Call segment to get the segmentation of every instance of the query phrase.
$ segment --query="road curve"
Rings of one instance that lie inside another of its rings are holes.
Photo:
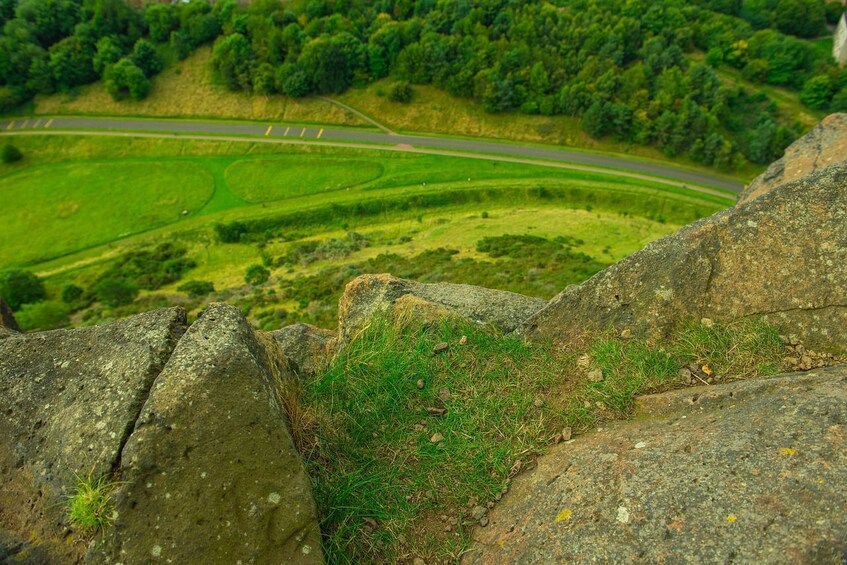
[[[464,138],[454,138],[422,135],[394,134],[374,131],[277,123],[195,121],[172,119],[143,119],[116,117],[37,117],[0,120],[0,133],[5,134],[42,131],[51,133],[66,132],[100,132],[153,133],[187,135],[252,137],[283,141],[290,140],[318,142],[341,142],[391,146],[405,146],[412,150],[416,148],[445,150],[457,153],[482,154],[520,159],[539,160],[583,166],[578,168],[596,167],[677,181],[672,184],[687,183],[737,193],[743,189],[742,183],[717,176],[672,166],[609,155],[526,145],[510,142],[495,142]]]

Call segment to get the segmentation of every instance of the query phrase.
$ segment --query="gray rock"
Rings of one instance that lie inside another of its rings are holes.
[[[841,563],[847,555],[844,533],[847,529],[847,448],[842,430],[847,419],[847,366],[794,375],[678,391],[639,400],[641,418],[586,435],[556,447],[538,461],[537,469],[514,480],[509,494],[489,515],[489,527],[474,531],[475,547],[465,558],[464,563],[562,563],[593,562],[616,563],[785,563]]]
[[[284,354],[291,364],[294,371],[301,376],[312,375],[319,371],[328,364],[334,354],[337,338],[336,332],[301,323],[297,323],[272,332],[273,337],[279,344]]]
[[[821,170],[829,166],[847,161],[847,113],[829,115],[806,135],[792,143],[786,150],[784,156],[769,166],[765,172],[755,179],[739,194],[738,203],[745,203],[789,182],[795,181]]]
[[[185,328],[185,313],[181,309],[173,308],[146,313],[103,326],[28,334],[16,334],[0,341],[0,516],[0,527],[29,540],[38,539],[37,551],[50,557],[45,562],[74,562],[82,548],[63,541],[65,498],[74,484],[76,476],[109,474],[118,464],[122,447],[132,429],[150,388]]]
[[[5,301],[0,297],[0,330],[4,329],[13,332],[21,332],[20,328],[11,309]],[[0,332],[0,339],[4,334],[8,336],[10,332]]]
[[[280,383],[291,376],[291,370],[273,338],[258,336],[235,307],[213,303],[186,332],[153,386],[133,432],[123,450],[117,519],[102,543],[88,557],[93,562],[145,563],[154,559],[177,563],[321,563],[320,535],[308,478],[293,444],[280,403]]]
[[[339,338],[342,343],[346,343],[365,327],[374,316],[381,315],[398,318],[411,311],[417,320],[448,315],[456,315],[480,324],[489,324],[505,332],[512,332],[522,321],[545,306],[545,301],[505,291],[495,290],[469,285],[447,283],[427,284],[397,278],[387,274],[360,276],[349,283],[339,303]]]
[[[565,342],[592,330],[629,329],[637,336],[665,335],[677,325],[707,317],[719,323],[756,315],[798,337],[805,345],[822,352],[847,352],[847,174],[847,163],[829,167],[816,174],[779,187],[758,198],[683,228],[675,234],[658,240],[577,286],[569,287],[525,323],[520,331],[530,337]]]

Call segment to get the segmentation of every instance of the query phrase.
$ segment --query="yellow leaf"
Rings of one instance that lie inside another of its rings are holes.
[[[704,364],[701,369],[707,376],[711,376],[713,373],[713,372],[709,366]]]
[[[572,510],[568,509],[563,509],[557,516],[555,521],[558,523],[558,522],[562,522],[567,520],[571,517],[573,513]]]
[[[779,449],[779,453],[784,456],[793,456],[797,453],[796,449],[792,448],[790,448],[784,447],[786,448],[781,448]]]
[[[725,519],[727,523],[733,523],[737,520],[737,516],[735,515],[727,515]]]

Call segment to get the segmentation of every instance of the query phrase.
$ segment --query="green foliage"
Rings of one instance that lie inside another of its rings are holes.
[[[262,265],[256,264],[249,266],[245,275],[245,282],[250,285],[256,286],[267,282],[270,276],[270,271]]]
[[[111,525],[114,506],[114,492],[120,483],[110,482],[103,476],[94,477],[90,474],[86,477],[76,476],[74,492],[68,497],[67,508],[68,520],[73,527],[87,534],[92,534]]]
[[[138,295],[139,291],[138,286],[133,282],[125,279],[117,278],[101,278],[95,285],[93,289],[94,294],[99,301],[108,306],[113,308],[132,303]]]
[[[255,59],[250,43],[243,35],[237,33],[217,39],[213,48],[212,65],[221,81],[231,90],[252,90],[252,71]]]
[[[818,75],[807,80],[800,94],[801,101],[809,107],[818,110],[824,110],[828,108],[834,92],[832,81],[829,76],[823,75]]]
[[[23,154],[16,146],[11,143],[5,143],[0,151],[0,161],[6,164],[10,164],[15,163],[23,159]]]
[[[390,92],[389,97],[392,101],[402,103],[408,103],[412,101],[413,95],[414,93],[412,88],[408,81],[400,81],[393,85]]]
[[[61,298],[64,303],[70,304],[75,302],[82,298],[84,291],[82,288],[74,284],[69,284],[63,288],[61,294]]]
[[[115,100],[122,100],[128,97],[136,101],[144,99],[149,93],[151,86],[149,81],[143,70],[138,67],[130,58],[125,58],[111,66],[107,67],[104,75],[105,85],[107,90]]]
[[[189,281],[177,287],[177,291],[186,293],[191,298],[202,298],[215,291],[213,283],[208,281]]]
[[[19,310],[23,305],[37,302],[46,299],[46,293],[43,281],[36,275],[31,272],[22,270],[11,270],[0,274],[0,295],[6,302],[12,310]]]
[[[159,73],[165,65],[156,49],[150,42],[145,39],[139,39],[135,44],[129,59],[149,78]]]
[[[28,304],[23,305],[20,311],[16,315],[16,319],[21,327],[25,331],[37,331],[50,330],[65,327],[70,324],[70,307],[65,303],[54,301],[41,301],[36,303]]]
[[[194,261],[186,257],[187,248],[171,243],[163,243],[153,248],[141,249],[124,254],[115,261],[101,274],[100,279],[116,279],[131,282],[134,287],[150,290],[155,290],[167,284],[180,280],[185,273],[197,265]]]
[[[363,248],[369,246],[370,242],[367,238],[355,232],[348,232],[344,239],[331,238],[323,241],[314,240],[292,244],[285,256],[280,258],[280,263],[284,265],[307,265],[322,260],[337,260]]]

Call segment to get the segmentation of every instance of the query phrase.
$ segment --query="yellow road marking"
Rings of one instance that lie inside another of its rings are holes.
[[[34,128],[38,128],[41,122],[41,119],[37,119],[34,125],[33,126]]]
[[[321,128],[318,133],[317,136],[318,139],[321,138],[322,135],[324,131],[324,128]]]
[[[6,129],[9,130],[13,128],[15,123],[15,121],[13,120],[7,125]]]
[[[299,135],[300,138],[304,137],[306,130],[306,128],[303,128]]]
[[[47,128],[48,128],[52,125],[53,121],[52,117],[51,119],[49,119],[47,123],[46,123],[44,127]]]
[[[273,126],[268,126],[268,127],[264,135],[267,136],[269,136],[271,132]]]
[[[285,136],[289,136],[288,135],[290,128],[291,127],[286,127],[285,131],[283,135]]]
[[[23,129],[27,128],[29,123],[29,119],[28,119],[22,124],[21,128]]]

